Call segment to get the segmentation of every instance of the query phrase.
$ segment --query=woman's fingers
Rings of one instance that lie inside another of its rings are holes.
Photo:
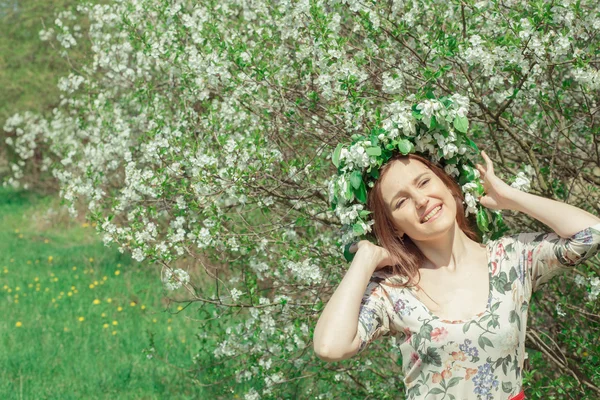
[[[485,151],[482,150],[481,154],[485,161],[486,162],[487,170],[488,171],[493,174],[494,173],[493,169],[493,165],[492,161],[485,152]]]
[[[479,171],[482,178],[484,177],[485,173],[485,168],[480,164],[476,164],[476,167],[478,171]]]
[[[354,253],[356,250],[356,243],[352,243],[349,248],[349,252]]]

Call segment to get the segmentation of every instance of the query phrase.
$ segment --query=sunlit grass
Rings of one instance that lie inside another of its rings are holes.
[[[177,312],[183,308],[175,304],[167,308],[157,271],[133,261],[113,248],[104,247],[91,224],[62,217],[56,211],[56,201],[16,193],[2,188],[0,192],[0,305],[3,317],[0,321],[0,398],[58,398],[62,399],[101,398],[203,398],[203,391],[190,380],[184,369],[191,366],[195,350],[194,336],[197,330],[194,322]],[[51,215],[44,222],[42,215]]]

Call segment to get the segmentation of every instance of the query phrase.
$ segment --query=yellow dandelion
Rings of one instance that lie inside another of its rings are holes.
[[[20,291],[20,287],[18,286],[16,287],[15,288],[16,291]]]
[[[53,256],[49,256],[48,258],[48,262],[52,262],[53,260]]]
[[[5,274],[9,272],[10,271],[6,268],[5,267],[3,271]]]
[[[59,294],[61,296],[65,295],[63,294],[65,293],[61,291]]]
[[[19,238],[23,238],[23,234],[19,234]]]
[[[173,330],[172,329],[171,325],[170,327],[169,325],[167,329],[169,330],[167,331],[169,331]]]
[[[82,223],[82,227],[84,228],[89,227],[89,223]]]
[[[49,243],[49,241],[50,240],[46,239],[45,238],[44,243],[48,244],[46,243]]]
[[[587,351],[585,351],[581,354],[585,357],[587,357],[589,355]]]
[[[73,294],[70,290],[67,294],[68,297],[71,297]]]
[[[121,267],[121,266],[120,262],[118,265],[117,263],[117,267]]]
[[[53,297],[51,301],[53,302],[51,303],[53,303],[57,302],[56,301],[55,297],[54,299]]]
[[[41,261],[38,260],[36,260],[35,263],[37,264]]]
[[[76,290],[76,287],[72,285],[71,288],[71,290]]]
[[[182,306],[178,306],[177,309],[179,311],[183,310],[183,307]]]
[[[166,321],[169,323],[173,322],[172,321],[172,319],[170,318]]]
[[[82,316],[81,316],[78,318],[79,322],[82,322],[86,319]]]
[[[12,289],[10,288],[6,290],[8,291],[6,292],[11,293],[12,291]]]
[[[94,305],[97,305],[101,303],[102,302],[98,299],[95,299],[93,302]]]
[[[123,309],[120,305],[117,309],[118,312],[121,312]]]
[[[49,289],[47,286],[44,291],[47,292],[49,291]]]
[[[95,223],[94,221],[92,224],[92,227],[96,227],[97,225],[96,221]]]
[[[136,304],[133,300],[130,304],[131,307],[135,307],[136,305]]]
[[[19,229],[15,229],[15,233],[19,233]]]
[[[117,332],[115,329],[113,332],[112,330],[112,335],[116,335],[117,333]]]
[[[36,291],[40,291],[40,287],[36,287]]]
[[[95,287],[93,283],[89,285],[89,288],[92,289]]]
[[[29,289],[30,288],[33,288],[33,284],[29,283],[31,284],[28,284]]]
[[[113,320],[112,325],[116,326],[117,324],[118,326],[118,321],[117,320]]]
[[[19,302],[17,298],[15,301],[14,299],[14,303],[18,304]]]
[[[103,278],[103,281],[106,281],[108,279],[107,276],[103,276],[102,280]]]
[[[39,280],[39,277],[35,277],[34,280],[36,282],[40,281]]]
[[[182,338],[181,341],[183,343],[185,343],[186,339],[184,338]]]
[[[14,262],[14,258],[11,258],[10,261],[11,263]]]
[[[155,318],[151,320],[153,321],[151,322],[156,323],[157,321],[157,319]]]
[[[102,312],[101,317],[105,318],[103,317],[106,317],[106,313],[103,313]]]
[[[54,277],[53,280],[55,282],[57,282],[59,280],[58,277]]]
[[[72,268],[73,271],[76,271],[77,269],[76,265],[75,267],[74,265]]]
[[[113,273],[117,276],[120,275],[120,270],[117,270]]]
[[[142,309],[140,310],[143,310],[147,307],[144,305],[143,304],[140,308]]]
[[[74,275],[74,279],[78,280],[77,279],[80,277],[78,275]]]
[[[89,261],[90,263],[95,261],[94,260],[93,258],[89,258]]]
[[[28,259],[27,264],[31,264],[31,261],[29,260]]]
[[[53,272],[52,273],[51,271],[50,276],[54,277],[55,276]]]
[[[98,285],[98,281],[94,281],[93,284],[97,286]]]
[[[64,332],[68,332],[69,330],[69,328],[68,327],[64,327]]]
[[[110,326],[108,325],[110,324],[106,323],[104,325],[103,323],[103,328],[106,329]]]
[[[78,292],[78,290],[73,290],[73,291],[76,295]]]

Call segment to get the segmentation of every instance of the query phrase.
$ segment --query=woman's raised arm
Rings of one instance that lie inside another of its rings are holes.
[[[346,274],[327,304],[320,317],[314,331],[314,350],[318,357],[325,361],[336,361],[348,358],[358,353],[360,342],[357,338],[360,308],[362,299],[368,284],[373,273],[381,262],[380,257],[368,248],[359,248]]]

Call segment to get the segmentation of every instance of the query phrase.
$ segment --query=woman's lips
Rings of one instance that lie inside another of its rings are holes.
[[[422,222],[423,224],[428,223],[436,219],[440,216],[443,211],[443,205],[440,205],[440,208],[438,212],[432,216],[429,220]]]

